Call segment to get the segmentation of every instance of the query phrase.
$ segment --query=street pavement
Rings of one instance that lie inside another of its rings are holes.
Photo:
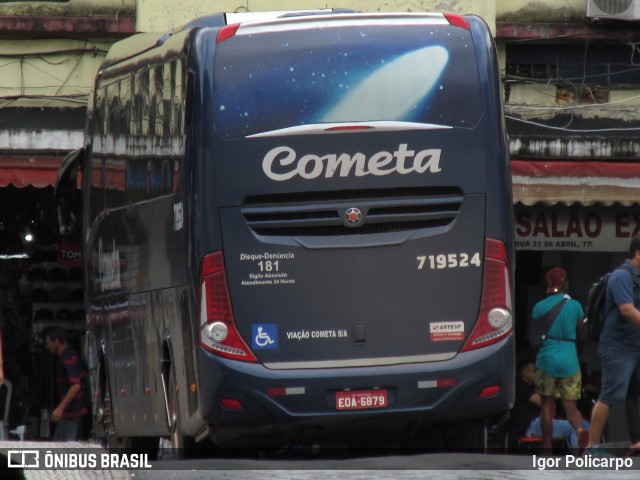
[[[152,471],[136,471],[136,480],[202,480],[207,479],[250,480],[267,478],[271,480],[411,480],[434,479],[486,480],[583,479],[598,477],[598,479],[635,480],[639,478],[640,459],[623,459],[628,465],[631,461],[632,467],[623,469],[587,468],[564,469],[568,457],[558,457],[554,461],[561,469],[541,470],[534,465],[534,455],[438,453],[397,455],[360,458],[330,459],[268,460],[224,460],[215,465],[193,461],[181,463],[170,461],[157,463]],[[190,469],[173,470],[188,465]]]

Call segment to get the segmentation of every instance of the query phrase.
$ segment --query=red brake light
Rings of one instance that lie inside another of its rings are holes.
[[[201,273],[200,275],[201,281],[208,275],[215,273],[220,272],[224,270],[224,266],[223,259],[221,252],[216,252],[216,253],[208,255],[204,257],[201,263]]]
[[[240,25],[241,24],[232,24],[221,28],[218,32],[216,42],[217,45],[232,37],[235,35]]]
[[[206,287],[202,292],[206,297],[207,320],[214,319],[224,321],[233,322],[233,317],[224,271],[205,276],[204,283]]]
[[[506,245],[502,242],[492,239],[485,239],[485,253],[480,312],[476,323],[464,345],[461,351],[467,351],[487,346],[498,342],[510,334],[513,330],[512,307],[510,275]]]
[[[469,24],[463,16],[456,14],[446,13],[448,14],[444,14],[444,17],[448,20],[451,25],[457,26],[465,29],[466,30],[470,30]]]
[[[200,336],[200,344],[209,351],[223,357],[250,362],[257,362],[255,357],[247,346],[236,327],[225,274],[222,252],[216,252],[206,256],[202,261],[201,267],[200,308],[199,314],[201,331]]]
[[[344,126],[339,126],[327,128],[326,131],[349,131],[368,130],[373,128],[373,127],[365,125],[346,125]]]

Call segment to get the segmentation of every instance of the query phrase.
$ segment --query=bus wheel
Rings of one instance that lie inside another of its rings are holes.
[[[454,436],[451,443],[451,447],[455,450],[476,453],[483,453],[486,451],[487,443],[487,429],[483,422],[470,422],[472,423],[457,425],[456,427]]]

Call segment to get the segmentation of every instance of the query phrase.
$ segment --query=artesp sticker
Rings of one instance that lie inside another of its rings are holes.
[[[430,339],[432,342],[445,341],[459,341],[464,340],[464,322],[460,321],[447,321],[445,322],[433,322],[429,324],[430,334]]]

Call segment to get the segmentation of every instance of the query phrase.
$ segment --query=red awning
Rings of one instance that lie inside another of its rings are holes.
[[[608,205],[616,203],[627,206],[640,202],[640,163],[607,162],[601,161],[583,161],[511,160],[514,203],[521,203],[527,205],[542,203],[550,205],[559,204],[571,205],[577,203],[588,205],[597,203]]]
[[[62,161],[62,157],[21,156],[17,155],[0,155],[0,187],[5,187],[11,185],[20,188],[28,186],[33,186],[39,188],[54,186],[56,181],[58,169]]]
[[[616,203],[627,206],[640,202],[640,163],[591,161],[511,160],[514,202],[529,205],[540,203],[551,205],[558,204],[572,205],[577,203],[588,205],[597,203],[608,205]],[[62,157],[5,155],[0,157],[0,187],[5,187],[11,184],[19,188],[30,186],[40,188],[54,186]],[[109,183],[111,187],[123,187],[122,172],[114,170],[112,174],[116,176]]]

